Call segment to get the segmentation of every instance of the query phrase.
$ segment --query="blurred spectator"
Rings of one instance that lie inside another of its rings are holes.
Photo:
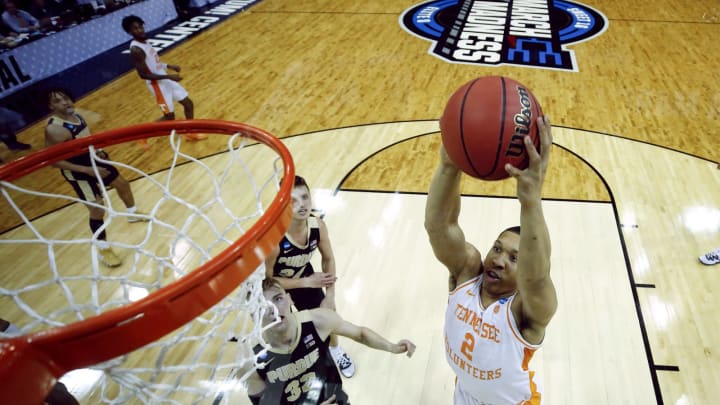
[[[79,21],[86,21],[97,16],[97,15],[104,14],[106,10],[104,3],[100,0],[77,0],[77,5],[76,9]]]
[[[17,141],[16,134],[15,132],[26,126],[26,123],[21,114],[3,107],[0,107],[0,141],[4,142],[9,149],[14,151],[19,150],[25,150],[30,149],[31,145]]]
[[[11,31],[5,28],[4,25],[0,24],[0,49],[12,48],[18,45],[22,40],[17,33]]]
[[[187,20],[192,17],[190,9],[191,5],[191,0],[174,0],[175,7],[178,14],[178,18],[183,21]]]
[[[46,30],[58,29],[61,28],[60,18],[61,10],[51,3],[46,3],[45,0],[32,0],[32,1],[28,10],[30,14],[38,20],[41,29]]]
[[[45,0],[45,2],[49,7],[57,12],[60,17],[60,21],[61,25],[65,27],[73,25],[77,23],[76,9],[78,5],[75,0]]]
[[[2,14],[2,20],[6,26],[10,28],[12,31],[20,33],[38,33],[40,28],[38,20],[29,13],[23,10],[18,9],[14,0],[5,0],[4,4],[5,6],[5,10]]]

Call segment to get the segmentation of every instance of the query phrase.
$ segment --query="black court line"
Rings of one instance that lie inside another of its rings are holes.
[[[382,12],[353,12],[331,11],[309,11],[299,10],[295,11],[289,10],[264,10],[262,11],[255,11],[254,14],[317,14],[340,15],[383,15],[392,16],[397,19],[398,13]]]
[[[427,195],[427,192],[407,191],[376,190],[361,189],[337,187],[332,195],[336,195],[340,191],[347,192],[371,193],[376,194],[388,194],[411,195]],[[543,198],[542,201],[565,202],[592,203],[599,204],[611,204],[611,201],[593,200],[587,200],[556,198]],[[461,193],[461,197],[472,198],[484,198],[507,199],[518,199],[514,196],[508,196],[485,194],[469,194]]]
[[[678,366],[661,365],[657,365],[653,368],[658,371],[666,371],[679,372],[680,370]]]
[[[711,163],[719,163],[714,160],[667,146],[657,144],[647,141],[616,134],[584,128],[556,124],[552,124],[552,128],[560,128],[573,130],[606,136],[625,140],[639,143],[664,149],[669,151],[679,153],[694,158]],[[403,123],[439,122],[439,118],[431,118],[427,119],[415,119],[373,122],[373,123],[354,124],[328,129],[324,129],[312,130],[295,134],[288,135],[281,138],[281,139],[298,136],[322,132],[326,132],[336,130],[388,124]],[[439,127],[438,130],[431,133],[440,133]]]
[[[609,19],[609,21],[620,22],[645,23],[675,24],[691,24],[712,25],[716,25],[720,24],[720,21],[691,21],[669,20],[655,20],[633,19]],[[715,18],[717,19],[720,18],[720,16]]]
[[[712,163],[716,163],[714,160],[700,156],[694,154],[670,147],[653,143],[648,141],[641,140],[620,135],[608,133],[600,131],[591,130],[575,127],[565,126],[552,124],[552,128],[553,127],[568,129],[603,135],[610,137],[626,140],[660,148],[685,155],[691,157]]]
[[[655,284],[635,284],[635,287],[638,288],[656,288]]]

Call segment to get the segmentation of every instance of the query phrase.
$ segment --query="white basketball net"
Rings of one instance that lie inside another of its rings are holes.
[[[116,193],[103,189],[107,242],[123,260],[123,265],[113,268],[105,267],[98,259],[98,232],[92,236],[88,226],[87,204],[69,193],[65,195],[44,193],[1,181],[0,191],[22,220],[23,225],[0,236],[0,247],[5,269],[0,276],[0,317],[16,325],[23,334],[35,332],[85,319],[137,300],[184,276],[225,249],[254,224],[277,194],[283,164],[275,151],[240,135],[228,136],[227,152],[199,160],[180,150],[192,148],[173,132],[168,138],[173,157],[168,170],[151,175],[121,162],[101,159],[91,146],[90,155],[98,162],[109,163],[138,179],[131,182],[137,208],[146,214],[147,222],[127,223],[130,216]],[[95,387],[80,402],[117,404],[131,402],[167,404],[228,403],[244,376],[236,375],[238,370],[257,363],[248,342],[262,342],[260,318],[273,308],[263,297],[261,284],[266,270],[261,266],[241,286],[199,317],[159,340],[135,351],[94,367],[69,373],[62,380],[77,397],[77,390],[89,390],[88,381],[96,381]],[[16,196],[28,193],[37,199],[50,198],[76,203],[31,222],[16,202]],[[80,388],[71,379],[79,374]],[[0,333],[0,339],[19,335]],[[94,165],[96,179],[102,179]],[[157,143],[152,148],[166,147]],[[58,182],[64,181],[58,172]]]

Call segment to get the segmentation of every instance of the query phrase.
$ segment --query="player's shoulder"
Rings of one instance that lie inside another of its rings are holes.
[[[460,285],[479,276],[483,271],[482,255],[476,247],[470,243],[466,242],[465,249],[465,262],[457,273],[450,272],[455,275],[456,284]]]
[[[46,126],[45,131],[47,135],[63,136],[70,133],[68,129],[64,127],[64,121],[57,117],[53,116],[48,119]]]
[[[136,41],[132,41],[134,42],[131,42],[129,48],[131,56],[133,55],[138,56],[136,55],[144,56],[145,52],[140,43]]]

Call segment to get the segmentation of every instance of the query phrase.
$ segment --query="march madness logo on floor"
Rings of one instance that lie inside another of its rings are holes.
[[[576,2],[553,0],[433,0],[409,8],[400,17],[400,25],[413,34],[433,42],[428,53],[450,62],[491,66],[512,65],[561,70],[579,71],[573,50],[565,49],[568,45],[588,40],[603,33],[607,29],[608,21],[603,14],[585,5]]]

